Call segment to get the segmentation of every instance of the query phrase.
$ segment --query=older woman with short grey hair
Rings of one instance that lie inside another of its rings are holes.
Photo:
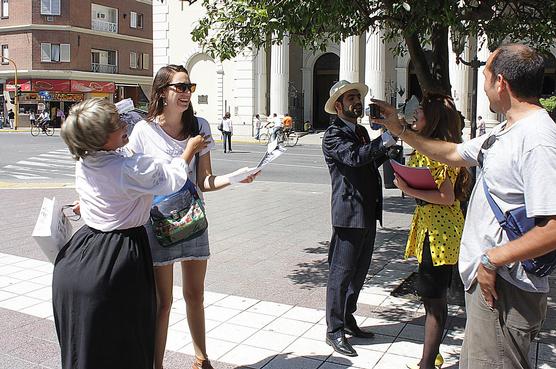
[[[153,194],[170,194],[181,188],[187,180],[188,164],[196,153],[206,147],[206,139],[200,135],[190,140],[182,155],[169,163],[163,163],[143,154],[126,155],[120,150],[128,141],[126,125],[120,121],[116,107],[105,99],[91,99],[73,106],[62,128],[61,134],[76,162],[76,190],[79,195],[80,212],[85,224],[60,251],[55,263],[52,288],[55,324],[61,349],[62,368],[97,369],[153,369],[156,304],[152,260],[147,234],[143,226],[148,220]]]

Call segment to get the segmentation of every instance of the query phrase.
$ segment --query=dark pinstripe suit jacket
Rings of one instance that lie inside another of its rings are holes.
[[[381,137],[371,141],[367,138],[368,144],[362,144],[356,135],[339,117],[334,122],[325,132],[322,143],[323,153],[330,172],[332,187],[332,225],[336,227],[357,228],[368,228],[378,220],[382,223],[382,181],[377,168],[387,159],[387,153],[388,149],[383,146]]]

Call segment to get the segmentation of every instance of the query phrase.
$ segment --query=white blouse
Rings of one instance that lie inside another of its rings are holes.
[[[164,161],[169,162],[174,158],[180,156],[186,146],[189,139],[181,140],[177,140],[168,135],[159,125],[157,121],[149,122],[144,120],[139,122],[135,125],[129,138],[129,142],[125,148],[134,153],[143,153],[151,155],[156,158]],[[207,136],[211,134],[210,125],[204,118],[198,117],[199,131]],[[188,178],[196,185],[196,171],[194,170],[197,166],[196,157],[194,157],[189,164],[189,169]],[[208,153],[215,145],[212,137],[206,148],[200,151],[199,156],[203,156]]]
[[[85,223],[92,228],[103,231],[110,231],[118,229],[127,229],[143,225],[148,222],[153,195],[170,194],[180,189],[187,181],[188,165],[182,158],[176,158],[169,162],[158,160],[149,155],[139,154],[128,156],[120,152],[110,151],[99,151],[88,156],[76,163],[76,189],[79,195],[81,215]]]

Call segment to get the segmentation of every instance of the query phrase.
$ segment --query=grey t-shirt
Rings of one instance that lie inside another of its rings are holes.
[[[491,133],[458,145],[457,149],[462,158],[472,165],[478,165],[477,158],[483,142],[491,135],[496,135],[497,139],[489,149],[483,150],[484,158],[482,171],[477,167],[477,180],[471,195],[462,238],[459,262],[459,270],[466,290],[471,287],[476,278],[481,255],[488,249],[502,245],[508,242],[506,234],[500,227],[487,201],[482,182],[484,177],[489,188],[491,195],[503,212],[516,208],[525,204],[528,217],[556,215],[556,198],[554,190],[556,183],[556,124],[544,109],[533,111],[504,131],[505,124],[501,124],[493,129]],[[530,292],[548,292],[548,277],[540,278],[526,273],[519,262],[498,269],[498,274],[513,285]]]

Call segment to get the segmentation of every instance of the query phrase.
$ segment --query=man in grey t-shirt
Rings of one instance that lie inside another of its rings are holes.
[[[539,103],[544,73],[544,60],[535,50],[519,43],[500,47],[491,54],[484,69],[485,82],[484,89],[493,111],[504,114],[508,120],[490,133],[459,145],[451,143],[423,138],[408,130],[393,108],[383,102],[378,102],[386,119],[374,121],[385,125],[390,131],[427,156],[454,166],[476,166],[481,152],[482,169],[478,174],[476,184],[470,199],[462,240],[459,262],[460,272],[466,291],[467,320],[460,362],[460,369],[477,368],[530,368],[528,353],[531,343],[539,331],[546,315],[546,300],[548,289],[548,277],[539,278],[524,271],[519,261],[543,255],[556,248],[556,197],[552,188],[556,182],[556,125]],[[498,223],[487,201],[483,186],[483,178],[495,202],[505,211],[525,205],[528,217],[535,217],[537,225],[523,236],[510,242]]]

